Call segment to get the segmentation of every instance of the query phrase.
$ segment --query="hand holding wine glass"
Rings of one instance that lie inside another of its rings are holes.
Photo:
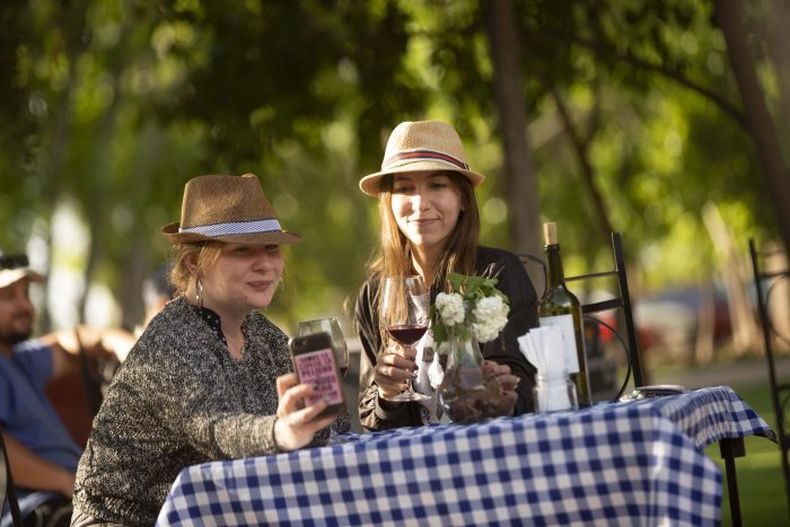
[[[375,374],[380,386],[380,395],[385,399],[391,401],[413,401],[429,399],[431,397],[412,391],[411,383],[413,362],[406,357],[413,357],[413,345],[421,339],[428,329],[428,294],[419,275],[405,277],[386,277],[382,283],[380,306],[380,325],[386,332],[384,341],[391,340],[399,345],[404,353],[393,352],[385,344],[385,351],[380,354],[380,360]],[[393,395],[387,388],[395,384],[400,385],[405,385],[405,390]]]

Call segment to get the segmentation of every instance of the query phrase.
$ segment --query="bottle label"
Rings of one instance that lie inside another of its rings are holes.
[[[566,370],[567,374],[579,373],[579,367],[573,320],[572,314],[547,317],[539,317],[540,326],[555,326],[561,329]]]

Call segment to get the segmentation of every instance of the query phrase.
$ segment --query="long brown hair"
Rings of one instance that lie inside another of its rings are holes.
[[[449,177],[454,189],[458,192],[461,199],[461,211],[457,222],[447,241],[440,257],[434,288],[443,287],[444,277],[449,272],[456,272],[466,274],[474,274],[475,270],[480,228],[480,219],[478,206],[473,186],[467,178],[455,172],[448,171],[444,173]],[[413,274],[411,257],[410,242],[400,231],[392,210],[392,187],[394,179],[391,174],[383,177],[379,199],[379,218],[380,230],[378,251],[368,266],[370,274],[378,274],[382,276],[404,276]]]

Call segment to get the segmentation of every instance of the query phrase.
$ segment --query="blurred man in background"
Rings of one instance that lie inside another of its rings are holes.
[[[71,500],[77,464],[82,451],[70,436],[44,392],[45,387],[52,379],[79,372],[79,352],[91,358],[112,352],[124,358],[135,341],[130,333],[119,330],[101,330],[85,327],[51,333],[30,341],[35,314],[29,295],[30,284],[45,282],[45,277],[29,269],[26,255],[3,255],[0,251],[0,424],[25,525],[68,525],[71,514]],[[6,507],[2,525],[9,523],[9,513]]]

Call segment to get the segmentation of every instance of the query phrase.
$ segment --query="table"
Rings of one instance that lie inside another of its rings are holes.
[[[728,387],[713,387],[673,396],[622,403],[605,403],[580,411],[495,419],[475,425],[437,425],[347,436],[341,444],[273,456],[203,464],[184,469],[175,482],[160,513],[157,525],[419,525],[718,525],[721,517],[722,475],[715,462],[703,454],[705,445],[727,438],[774,434],[765,422]]]

